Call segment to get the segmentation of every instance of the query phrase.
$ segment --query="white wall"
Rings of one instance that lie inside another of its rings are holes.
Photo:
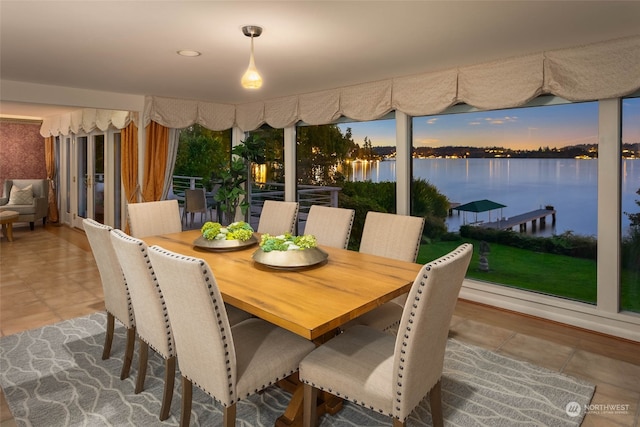
[[[18,102],[82,108],[90,108],[132,111],[142,113],[144,109],[144,95],[138,95],[65,87],[5,80],[0,80],[0,102]]]

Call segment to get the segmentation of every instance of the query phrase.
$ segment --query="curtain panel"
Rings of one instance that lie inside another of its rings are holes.
[[[125,194],[125,199],[127,203],[136,203],[140,188],[138,184],[138,127],[133,122],[121,131],[121,179]]]
[[[53,137],[50,136],[45,138],[45,162],[47,177],[49,181],[48,207],[47,220],[52,223],[57,223],[59,220],[59,213],[57,205],[56,180],[55,149]]]
[[[132,122],[121,131],[121,180],[124,190],[124,194],[127,204],[136,203],[140,192],[140,187],[138,184],[138,127]],[[130,232],[128,221],[128,215],[124,214],[122,220],[123,230],[128,233]]]
[[[111,127],[118,129],[123,129],[132,122],[137,123],[137,119],[138,113],[126,111],[108,110],[85,108],[58,116],[43,119],[43,122],[40,129],[40,134],[44,137],[62,135],[76,134],[80,132],[84,132],[88,133],[96,129],[105,131]]]
[[[143,202],[158,201],[162,199],[167,164],[167,160],[169,156],[169,128],[163,126],[155,122],[151,122],[146,128],[146,147],[144,161],[144,180],[142,194]]]
[[[230,105],[148,96],[145,101],[145,124],[154,121],[168,127],[181,128],[197,122],[211,130],[226,130],[234,125],[245,131],[255,130],[265,123],[276,128],[291,126],[299,121],[313,125],[330,124],[342,116],[359,121],[375,120],[394,110],[413,116],[438,114],[457,103],[465,103],[482,110],[511,108],[519,106],[542,94],[553,94],[572,101],[586,101],[619,97],[633,93],[640,88],[640,35],[596,44],[540,53],[454,69],[416,75],[246,104]]]

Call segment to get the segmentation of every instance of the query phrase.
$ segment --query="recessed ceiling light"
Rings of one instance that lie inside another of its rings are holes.
[[[196,57],[201,55],[201,53],[197,51],[191,50],[181,50],[177,51],[177,53],[182,56],[191,57]]]

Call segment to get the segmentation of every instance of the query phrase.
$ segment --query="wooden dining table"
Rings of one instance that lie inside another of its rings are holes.
[[[315,342],[319,345],[336,334],[340,326],[408,291],[422,266],[418,264],[342,249],[320,246],[329,255],[325,261],[309,267],[288,269],[273,268],[254,261],[252,255],[259,248],[257,244],[233,251],[219,251],[198,247],[194,243],[200,235],[200,230],[191,230],[178,233],[145,237],[144,241],[150,246],[155,245],[180,254],[204,259],[212,270],[224,301],[229,304]],[[302,387],[296,387],[288,410],[275,425],[298,425],[302,409]],[[337,409],[327,402],[321,411],[334,413]]]

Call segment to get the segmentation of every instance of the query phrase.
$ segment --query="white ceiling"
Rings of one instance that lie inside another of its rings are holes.
[[[569,47],[640,34],[640,1],[255,1],[62,1],[0,0],[0,78],[4,80],[141,95],[153,95],[227,103],[242,103],[455,67],[548,50]],[[241,27],[250,24],[262,26],[265,32],[255,40],[256,64],[265,82],[257,92],[243,89],[238,81],[248,65],[249,39],[242,34]],[[55,115],[68,109],[53,106],[20,104],[3,99],[0,87],[0,114],[39,117]],[[181,49],[199,50],[203,55],[194,59],[175,54]]]

